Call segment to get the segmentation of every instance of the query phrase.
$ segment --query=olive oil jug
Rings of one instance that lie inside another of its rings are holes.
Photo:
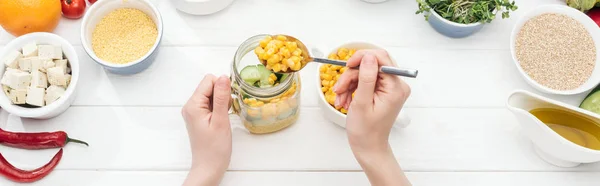
[[[507,104],[508,109],[515,115],[524,132],[530,139],[538,156],[547,162],[560,167],[574,167],[583,163],[592,163],[600,161],[600,116],[586,110],[541,96],[530,92],[520,90],[514,92],[509,96]]]

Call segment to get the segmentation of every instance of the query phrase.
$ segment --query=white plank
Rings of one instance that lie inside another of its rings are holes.
[[[237,0],[228,8],[216,14],[208,16],[192,16],[177,11],[170,1],[160,0],[152,0],[163,16],[165,31],[163,45],[237,46],[244,40],[250,36],[262,33],[285,33],[297,36],[312,46],[334,45],[351,41],[367,41],[387,46],[426,48],[467,49],[508,49],[508,43],[512,27],[521,15],[538,5],[545,4],[565,4],[563,0],[516,0],[520,9],[512,15],[510,19],[503,20],[499,19],[488,25],[480,32],[470,37],[463,39],[451,39],[436,33],[424,19],[422,15],[415,15],[417,8],[416,2],[409,0],[400,0],[390,1],[383,4],[369,4],[355,0],[314,0],[292,1],[256,0]],[[55,33],[61,35],[74,44],[81,45],[79,37],[80,33],[80,20],[75,21],[63,19]],[[0,38],[0,44],[4,44],[14,37],[4,33]]]
[[[154,107],[150,108],[128,107],[73,107],[57,118],[45,121],[20,119],[10,116],[6,125],[0,125],[4,130],[21,131],[44,131],[65,130],[73,137],[85,140],[92,145],[88,148],[73,144],[66,148],[64,158],[58,169],[65,170],[186,170],[190,163],[190,153],[188,139],[178,107]],[[536,156],[529,141],[522,133],[511,113],[504,109],[428,109],[407,109],[406,113],[413,118],[413,124],[406,129],[392,132],[390,141],[402,166],[409,171],[594,171],[600,171],[600,164],[592,164],[570,169],[561,169],[545,163]],[[299,122],[284,131],[268,135],[251,135],[242,130],[234,130],[233,137],[234,148],[230,170],[361,170],[352,154],[347,142],[345,130],[325,120],[317,108],[303,108]],[[36,152],[0,147],[0,151],[9,160],[20,167],[34,168],[47,162],[57,150],[37,151]],[[232,123],[239,127],[239,118],[232,116]]]
[[[412,86],[413,94],[405,106],[410,107],[503,107],[510,92],[516,89],[522,89],[538,92],[525,83],[512,61],[508,51],[500,50],[441,50],[437,49],[427,50],[404,48],[388,48],[389,52],[403,67],[419,69],[421,73],[417,79],[404,79]],[[155,63],[148,70],[136,75],[128,76],[115,75],[107,72],[89,58],[81,47],[76,47],[81,63],[81,78],[79,86],[79,92],[74,104],[80,106],[183,106],[202,78],[209,73],[220,75],[229,75],[232,56],[235,52],[236,47],[162,47]],[[320,88],[316,81],[317,66],[313,64],[302,71],[302,106],[316,107],[319,100],[316,89]],[[586,94],[582,94],[574,96],[559,96],[543,94],[549,97],[560,100],[573,105],[578,105]]]
[[[543,185],[548,186],[596,186],[600,180],[600,173],[596,172],[521,172],[517,173],[497,172],[408,172],[407,176],[414,185],[425,186],[438,186],[443,185],[454,186],[504,186],[508,185],[515,186]],[[184,171],[155,171],[149,172],[141,171],[137,172],[119,171],[57,171],[40,181],[33,184],[15,184],[0,177],[0,184],[6,186],[19,186],[24,185],[35,186],[50,185],[73,186],[138,185],[153,186],[180,185],[188,173]],[[227,172],[221,184],[223,186],[259,185],[264,186],[329,186],[333,185],[356,186],[370,185],[363,172]]]
[[[420,69],[420,76],[416,79],[405,79],[412,86],[413,94],[406,106],[411,107],[503,107],[510,92],[516,89],[523,89],[535,91],[526,84],[514,65],[508,51],[488,50],[424,50],[404,48],[389,48],[390,52],[403,67]],[[78,47],[82,66],[82,76],[80,91],[74,105],[109,105],[152,106],[156,105],[179,106],[184,104],[204,75],[208,73],[220,75],[229,75],[231,62],[236,47],[162,47],[156,62],[151,68],[144,72],[133,76],[118,76],[106,72],[89,58],[82,49]],[[317,66],[313,64],[302,71],[303,89],[303,106],[317,106],[318,97],[316,93],[320,86],[316,81]],[[585,94],[575,96],[549,96],[577,106]]]

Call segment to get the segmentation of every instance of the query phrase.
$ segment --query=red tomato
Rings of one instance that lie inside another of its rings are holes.
[[[591,10],[587,12],[587,14],[594,22],[600,26],[600,9],[598,8],[595,8],[591,9]]]
[[[87,1],[91,4],[94,4],[97,0],[89,0]]]
[[[85,0],[61,0],[62,2],[62,12],[64,17],[71,19],[78,19],[82,17],[84,13],[86,8],[86,4]]]

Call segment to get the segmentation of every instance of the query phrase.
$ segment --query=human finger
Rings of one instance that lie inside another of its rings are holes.
[[[213,94],[213,107],[211,120],[211,124],[217,124],[217,127],[223,127],[220,125],[225,125],[229,126],[229,105],[231,98],[231,87],[229,78],[225,76],[220,76],[217,80],[214,87]]]

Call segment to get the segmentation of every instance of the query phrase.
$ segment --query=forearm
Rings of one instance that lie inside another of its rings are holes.
[[[217,172],[213,170],[209,170],[197,168],[192,168],[188,174],[183,186],[215,186],[219,185],[224,173]]]
[[[391,148],[388,145],[388,148],[384,150],[376,152],[366,151],[353,150],[356,158],[366,174],[372,186],[385,186],[389,185],[402,186],[409,186],[411,185],[409,181],[400,167],[392,152]]]

